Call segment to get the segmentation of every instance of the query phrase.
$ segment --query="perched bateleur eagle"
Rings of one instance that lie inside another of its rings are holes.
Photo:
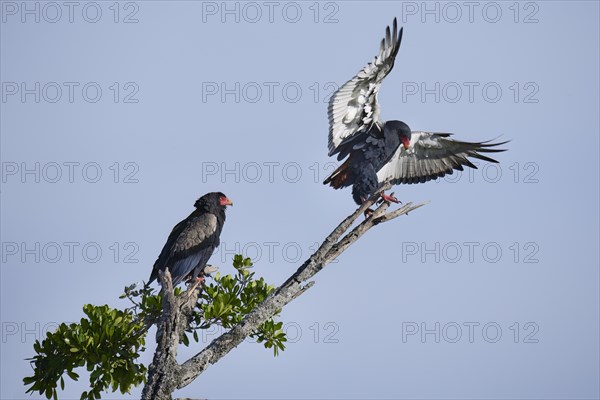
[[[207,193],[198,199],[194,205],[195,209],[189,216],[174,227],[169,237],[153,267],[149,283],[158,278],[158,271],[164,271],[168,268],[171,274],[173,287],[187,279],[194,279],[203,273],[207,263],[220,241],[220,235],[226,218],[225,213],[226,207],[233,204],[227,196],[219,192]]]
[[[463,171],[463,166],[477,168],[468,157],[496,163],[497,161],[480,153],[491,153],[505,151],[493,147],[507,143],[473,142],[464,142],[451,139],[451,134],[416,131],[412,131],[407,124],[401,121],[381,121],[377,96],[381,83],[392,69],[401,43],[403,28],[398,32],[396,19],[394,19],[392,31],[387,26],[385,38],[381,42],[379,54],[353,78],[340,87],[330,98],[328,109],[329,123],[329,156],[337,155],[338,161],[348,157],[324,182],[336,189],[352,186],[353,199],[359,205],[369,198],[385,183],[398,184],[422,183],[453,173],[454,169]],[[394,196],[381,193],[382,199],[388,201],[399,202]]]

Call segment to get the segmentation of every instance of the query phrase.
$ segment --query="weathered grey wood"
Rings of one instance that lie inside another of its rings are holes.
[[[156,341],[157,345],[152,362],[148,371],[148,379],[142,393],[142,399],[147,400],[170,400],[172,392],[176,389],[180,367],[176,359],[180,336],[189,323],[192,312],[201,290],[196,289],[191,292],[187,291],[176,298],[174,294],[171,275],[168,269],[164,272],[158,272],[160,282],[162,287],[161,291],[163,296],[162,303],[163,310],[161,318],[157,325]]]

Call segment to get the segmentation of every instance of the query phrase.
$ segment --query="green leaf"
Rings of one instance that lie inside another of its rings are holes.
[[[189,340],[186,334],[184,332],[181,337],[181,342],[187,347],[189,347]]]

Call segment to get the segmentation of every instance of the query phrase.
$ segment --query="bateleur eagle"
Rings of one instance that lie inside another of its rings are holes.
[[[198,278],[203,272],[209,259],[220,242],[220,235],[226,218],[225,213],[226,207],[234,203],[221,192],[213,192],[200,197],[194,204],[195,209],[189,216],[174,227],[154,265],[148,284],[158,278],[158,271],[164,271],[168,268],[171,274],[174,287],[185,280]]]
[[[348,157],[324,182],[336,189],[352,186],[353,200],[360,205],[385,183],[398,184],[423,183],[454,172],[453,170],[463,170],[463,166],[478,168],[468,159],[470,157],[494,163],[498,161],[482,154],[505,151],[494,147],[507,143],[473,142],[465,142],[452,139],[451,134],[416,131],[412,131],[407,124],[401,121],[381,121],[377,96],[381,83],[392,69],[401,43],[403,28],[398,32],[395,18],[392,30],[387,26],[385,37],[381,42],[379,54],[353,78],[344,84],[331,96],[328,107],[329,127],[329,156],[337,155],[338,161]],[[382,199],[388,201],[399,202],[394,196],[381,193]]]

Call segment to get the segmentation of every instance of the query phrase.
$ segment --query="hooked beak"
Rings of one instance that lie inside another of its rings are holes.
[[[225,197],[226,198],[222,198],[220,202],[221,206],[233,206],[233,203],[229,198]]]

